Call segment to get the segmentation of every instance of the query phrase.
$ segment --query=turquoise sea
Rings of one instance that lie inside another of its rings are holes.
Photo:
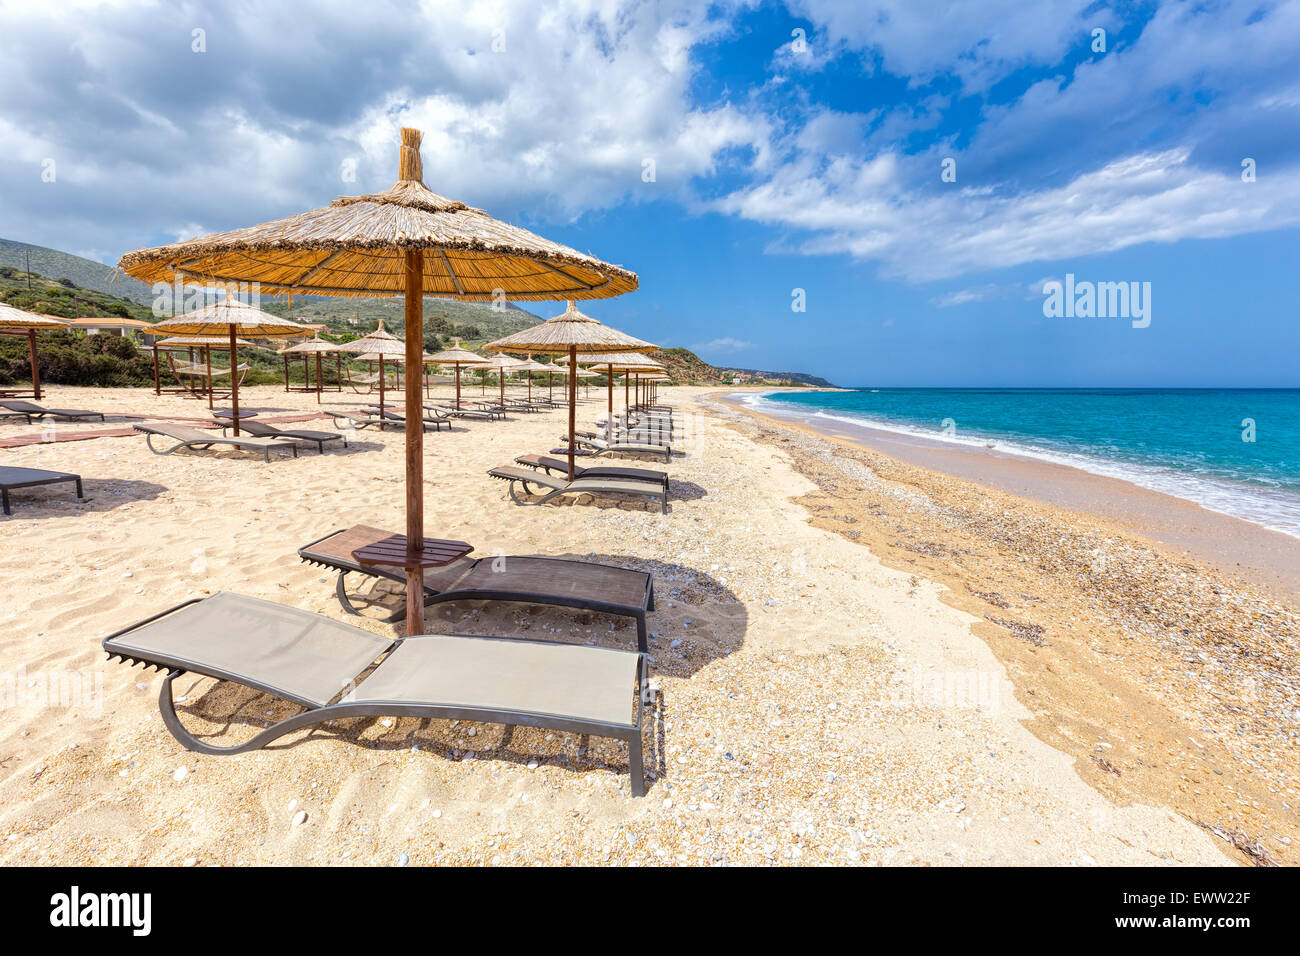
[[[981,447],[991,444],[1000,450],[1077,467],[1192,500],[1204,506],[1300,537],[1300,390],[1200,389],[861,389],[843,392],[792,392],[736,396],[771,413],[788,411]]]

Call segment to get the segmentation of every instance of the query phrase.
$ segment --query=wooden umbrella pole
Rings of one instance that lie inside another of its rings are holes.
[[[155,396],[160,395],[159,355],[156,336],[152,343],[155,387]]]
[[[607,396],[608,400],[606,434],[606,443],[612,443],[613,418],[613,366],[611,362],[607,366]]]
[[[289,370],[288,366],[289,362],[288,355],[282,355],[283,370],[284,386],[287,394],[290,390]],[[233,371],[232,373],[232,381],[233,379]]]
[[[406,427],[407,535],[408,550],[414,552],[422,550],[424,535],[423,494],[423,419],[420,383],[418,379],[413,383],[408,373],[411,367],[421,368],[423,349],[423,323],[422,308],[423,286],[423,250],[407,250],[405,257],[405,288],[406,362],[408,370],[405,394]],[[417,565],[406,569],[407,591],[406,636],[422,634],[424,629],[423,568]]]
[[[456,399],[455,404],[458,409],[460,407],[461,397],[461,367],[459,363],[454,364],[455,374],[455,393]]]
[[[235,437],[240,437],[239,408],[238,385],[238,377],[236,373],[237,358],[236,341],[236,328],[233,324],[229,326],[230,359],[231,395],[233,426],[233,433]]]
[[[576,384],[577,380],[576,351],[576,345],[570,345],[569,352],[569,426],[568,459],[568,482],[574,481],[575,471],[576,405],[577,397]]]
[[[321,353],[317,352],[315,357],[316,369],[316,389],[318,405],[322,402],[322,364]]]
[[[35,328],[28,328],[28,334],[30,366],[33,384],[34,400],[39,401],[42,396],[40,381],[38,358],[37,357],[36,334]]]
[[[203,347],[207,372],[206,385],[210,411],[214,408],[214,382],[211,358],[211,345]],[[233,381],[233,371],[232,373],[232,383]]]
[[[379,381],[381,420],[383,417],[383,412],[386,411],[385,400],[385,382],[383,353],[379,354]],[[380,425],[380,431],[384,430],[385,426],[382,421]]]

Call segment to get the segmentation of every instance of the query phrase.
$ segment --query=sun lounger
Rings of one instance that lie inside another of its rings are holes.
[[[70,420],[84,420],[95,418],[102,422],[106,419],[103,413],[93,411],[65,409],[48,409],[32,402],[17,400],[2,400],[0,404],[6,411],[0,413],[0,417],[25,417],[26,423],[31,424],[33,420],[46,417],[59,418]]]
[[[613,454],[644,455],[661,456],[666,463],[671,460],[672,451],[670,444],[636,441],[622,441],[617,438],[612,442],[606,442],[604,438],[593,433],[577,432],[575,436],[576,444],[589,451],[590,455]],[[567,443],[568,435],[561,435],[560,440]]]
[[[339,719],[387,716],[463,720],[519,725],[621,739],[628,744],[632,794],[644,796],[642,729],[646,661],[640,652],[536,640],[450,635],[418,635],[395,640],[301,610],[225,591],[188,601],[109,635],[101,644],[110,657],[166,671],[158,702],[164,725],[186,749],[213,756],[255,751],[290,732]],[[241,743],[218,747],[185,729],[175,710],[173,682],[188,672],[238,684],[306,708],[302,712],[275,723]]]
[[[609,478],[577,478],[572,482],[534,470],[511,466],[500,466],[489,471],[489,476],[510,482],[508,490],[512,500],[521,505],[539,505],[559,496],[570,494],[591,494],[595,496],[603,496],[623,494],[658,499],[662,513],[667,513],[667,489],[665,485],[651,482]],[[535,501],[525,501],[520,499],[515,490],[516,483],[521,486],[525,494],[533,494],[528,485],[534,485],[549,490]]]
[[[584,467],[575,464],[575,478],[582,477],[644,481],[661,484],[666,492],[668,488],[668,473],[656,470],[597,465]],[[524,455],[514,458],[517,464],[551,473],[567,476],[568,470],[568,459],[543,455]]]
[[[639,650],[647,650],[647,612],[654,610],[653,579],[648,573],[588,562],[543,557],[511,556],[463,560],[444,567],[425,569],[425,605],[465,600],[502,601],[576,608],[634,618]],[[389,532],[361,525],[333,532],[298,549],[302,561],[339,571],[335,592],[345,612],[359,614],[346,593],[346,575],[353,573],[405,583],[402,570],[383,567],[362,567],[351,557],[354,550],[393,536]],[[404,615],[404,607],[386,620],[400,620]]]
[[[191,448],[202,451],[208,450],[214,445],[226,445],[245,450],[261,452],[268,463],[271,449],[290,450],[297,458],[297,442],[288,440],[260,437],[225,437],[193,428],[169,423],[137,424],[132,428],[145,434],[149,449],[156,455],[168,455],[184,448]],[[151,441],[156,435],[174,440],[177,444],[165,450],[156,449]]]
[[[5,515],[11,515],[10,490],[64,482],[74,482],[77,499],[84,498],[81,476],[75,474],[20,467],[0,467],[0,500]]]
[[[499,410],[485,409],[459,408],[434,404],[424,404],[425,410],[440,418],[464,418],[478,420],[496,420],[505,417]]]
[[[371,408],[359,410],[353,413],[336,413],[332,415],[335,427],[344,427],[348,426],[359,427],[378,426],[381,431],[387,426],[392,425],[404,429],[407,418],[394,412],[379,410],[378,405]],[[450,423],[447,419],[425,417],[422,418],[426,432],[430,426],[436,431],[440,431],[444,425],[450,429]]]
[[[325,442],[335,440],[341,440],[344,448],[348,447],[346,436],[341,433],[309,430],[282,429],[264,423],[241,419],[240,425],[242,430],[255,437],[279,438],[304,442],[312,442],[317,444],[319,453],[323,454]]]

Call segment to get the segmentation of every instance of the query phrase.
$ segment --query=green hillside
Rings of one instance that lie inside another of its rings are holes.
[[[32,313],[69,318],[84,316],[112,316],[154,321],[148,305],[97,290],[83,287],[67,278],[53,279],[36,273],[34,261],[31,275],[7,265],[0,265],[0,302]]]
[[[29,256],[31,271],[53,279],[69,279],[84,290],[99,292],[148,306],[152,301],[151,287],[124,274],[117,274],[115,269],[102,263],[45,247],[0,238],[0,265],[21,271],[26,271]]]

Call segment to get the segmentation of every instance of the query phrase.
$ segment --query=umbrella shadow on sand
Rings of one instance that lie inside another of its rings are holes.
[[[651,785],[670,771],[665,756],[666,699],[655,678],[688,679],[710,664],[741,649],[748,626],[748,609],[731,590],[707,573],[689,567],[620,555],[547,555],[648,571],[654,576],[654,610],[648,614],[650,691],[644,716],[645,762]],[[627,752],[621,741],[523,726],[405,717],[367,717],[336,720],[289,736],[268,746],[267,750],[291,749],[311,740],[344,741],[376,751],[425,751],[450,760],[486,759],[520,764],[547,763],[581,773],[596,770],[627,774]],[[629,618],[578,609],[497,602],[463,601],[427,607],[425,633],[522,637],[636,650],[636,626]],[[177,706],[195,737],[226,747],[298,712],[297,706],[239,685],[194,676],[176,690],[188,698]],[[375,616],[402,608],[402,586],[379,579],[351,600],[360,605],[373,600]]]
[[[72,483],[42,486],[10,490],[10,500],[13,513],[7,517],[0,514],[0,521],[47,518],[62,515],[107,512],[136,502],[154,500],[169,489],[153,482],[132,480],[83,478],[84,501],[74,497]]]

